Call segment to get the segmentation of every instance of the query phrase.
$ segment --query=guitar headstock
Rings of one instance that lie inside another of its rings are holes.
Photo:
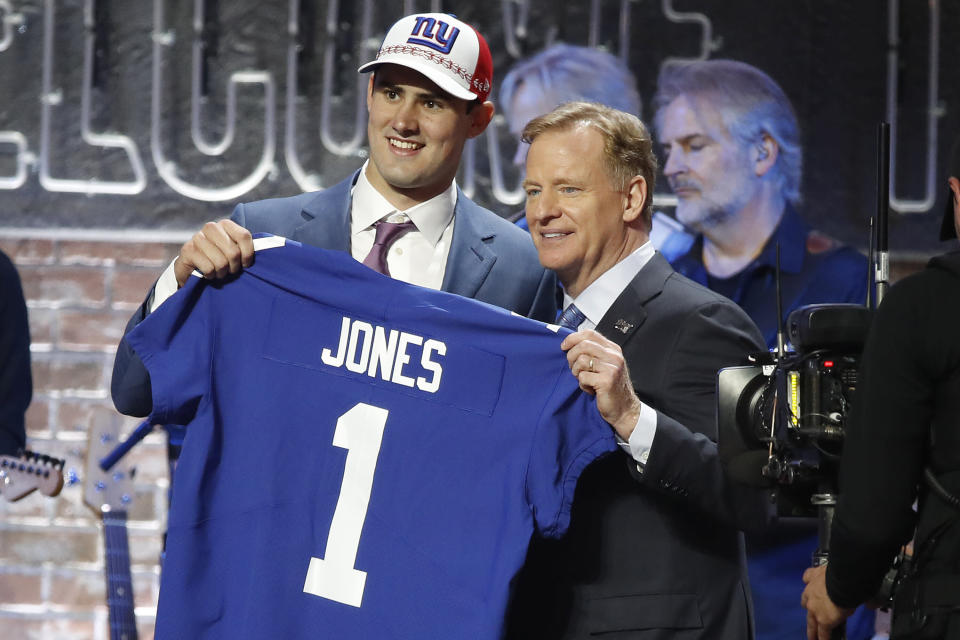
[[[84,478],[84,502],[99,515],[108,511],[129,511],[133,500],[133,477],[135,470],[131,465],[125,465],[122,459],[108,471],[103,471],[99,465],[99,461],[113,450],[120,442],[120,417],[104,413],[94,420],[89,432],[88,447]]]
[[[29,451],[25,451],[18,456],[0,456],[0,492],[9,502],[17,501],[35,490],[39,490],[43,494],[50,497],[58,495],[63,486],[63,476],[62,472],[65,461],[57,458]]]

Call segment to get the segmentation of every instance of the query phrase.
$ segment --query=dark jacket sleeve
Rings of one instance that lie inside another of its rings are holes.
[[[119,344],[115,358],[111,382],[111,394],[115,406],[120,413],[138,417],[144,417],[150,414],[152,407],[152,394],[149,374],[139,357],[129,345],[126,337],[148,314],[147,310],[153,295],[152,288],[146,299],[130,319],[125,328],[124,337]]]
[[[763,530],[772,521],[773,511],[768,490],[742,485],[731,480],[719,456],[716,395],[717,373],[721,368],[742,364],[747,354],[763,350],[762,339],[757,328],[738,307],[726,300],[698,306],[683,319],[681,329],[675,334],[661,379],[661,388],[648,402],[657,412],[657,425],[648,463],[633,474],[644,483],[673,496],[717,521],[736,528],[753,531]],[[643,400],[645,390],[637,389]]]
[[[8,258],[0,252],[0,454],[14,454],[26,444],[24,415],[32,397],[32,383],[30,363],[30,338],[27,311],[19,277],[15,268]]]

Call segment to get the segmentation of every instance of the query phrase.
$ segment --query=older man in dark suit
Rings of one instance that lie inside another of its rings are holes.
[[[207,223],[182,249],[128,325],[128,331],[181,286],[195,269],[209,278],[221,278],[247,267],[255,260],[250,232],[266,232],[327,249],[349,251],[357,260],[399,280],[470,297],[540,320],[556,319],[555,277],[539,266],[528,237],[517,228],[467,199],[454,182],[465,143],[485,131],[495,109],[487,99],[492,87],[493,72],[490,51],[482,36],[467,24],[447,14],[431,13],[406,16],[393,25],[386,35],[376,59],[360,67],[359,72],[372,72],[367,95],[370,160],[352,177],[322,192],[238,205],[230,220]],[[149,377],[140,360],[124,340],[118,349],[112,384],[114,402],[122,413],[145,416],[151,409]]]
[[[582,388],[596,395],[599,410],[620,436],[624,453],[596,462],[580,477],[568,537],[558,543],[535,540],[518,583],[509,621],[510,638],[583,638],[601,634],[604,638],[741,640],[754,636],[740,525],[764,524],[767,512],[763,494],[730,484],[718,457],[715,399],[717,369],[740,362],[747,353],[764,349],[761,335],[750,319],[732,302],[677,274],[649,243],[650,205],[656,167],[649,133],[637,117],[596,104],[571,102],[527,124],[523,139],[531,144],[527,159],[526,214],[541,263],[557,273],[564,288],[564,323],[580,328],[562,343]]]

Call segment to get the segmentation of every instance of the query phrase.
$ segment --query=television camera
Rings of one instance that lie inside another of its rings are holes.
[[[860,358],[870,318],[870,310],[865,306],[850,304],[820,304],[799,308],[788,316],[787,328],[794,351],[753,355],[750,365],[722,369],[718,376],[718,416],[720,455],[733,479],[745,485],[776,488],[778,514],[785,516],[814,516],[822,504],[835,494],[836,475],[843,439],[843,433],[857,383]]]

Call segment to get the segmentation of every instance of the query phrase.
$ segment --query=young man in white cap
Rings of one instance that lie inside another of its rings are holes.
[[[372,268],[400,280],[481,300],[537,319],[553,321],[556,311],[554,276],[542,268],[528,236],[493,213],[473,203],[459,189],[454,181],[465,142],[483,133],[495,110],[488,98],[494,73],[489,48],[483,37],[469,25],[448,14],[430,13],[405,16],[390,28],[375,59],[359,68],[360,73],[372,72],[367,94],[370,160],[346,180],[323,191],[237,205],[230,219],[207,223],[184,246],[127,325],[128,332],[177,289],[195,269],[212,279],[222,278],[252,264],[254,257],[251,233],[266,232],[327,249],[347,251]],[[114,403],[122,413],[147,416],[152,406],[149,377],[138,357],[123,340],[115,361],[112,388]]]

